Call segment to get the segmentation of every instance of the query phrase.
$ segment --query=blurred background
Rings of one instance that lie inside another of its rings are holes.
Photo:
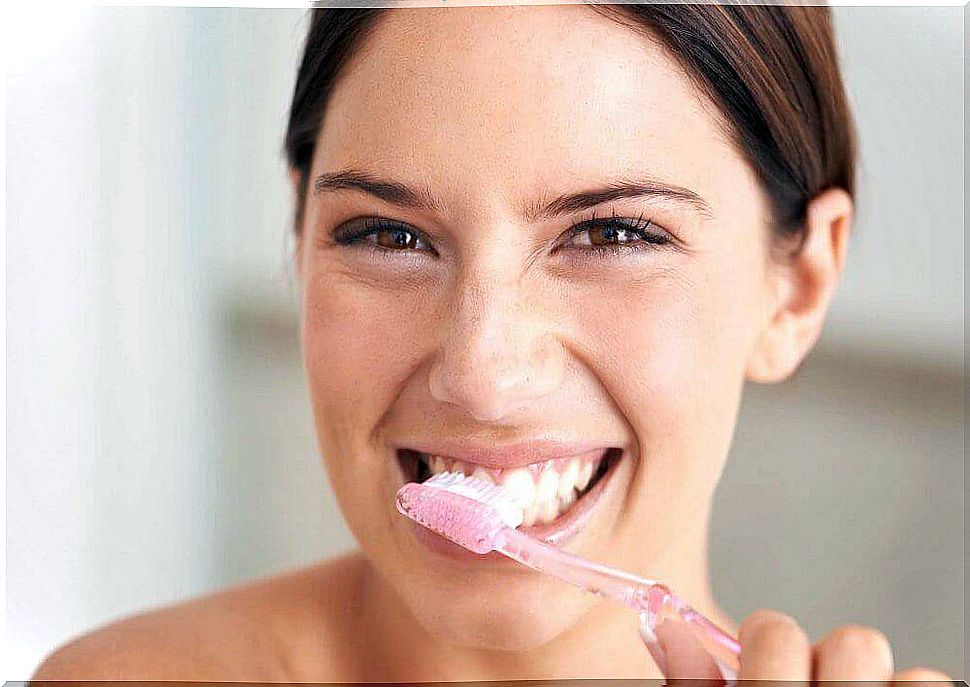
[[[306,25],[305,10],[128,7],[48,11],[42,5],[12,30],[7,76],[7,475],[6,679],[26,679],[44,654],[74,635],[120,616],[327,556],[352,547],[319,465],[300,361],[287,240],[292,210],[280,145]],[[844,282],[820,345],[794,380],[779,386],[748,388],[731,459],[715,502],[712,555],[715,588],[737,618],[766,605],[799,617],[814,638],[839,623],[877,625],[895,645],[898,665],[929,664],[966,679],[964,517],[964,7],[838,7],[835,12],[846,81],[862,135],[861,204]]]

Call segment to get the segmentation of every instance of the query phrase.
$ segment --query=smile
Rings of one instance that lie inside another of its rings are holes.
[[[523,528],[539,528],[546,529],[567,518],[569,513],[603,482],[617,463],[623,452],[616,448],[600,448],[579,454],[554,458],[516,467],[500,468],[447,456],[408,449],[398,449],[398,457],[405,476],[410,481],[423,482],[431,476],[445,472],[458,472],[494,484],[507,486],[514,492],[523,511]]]

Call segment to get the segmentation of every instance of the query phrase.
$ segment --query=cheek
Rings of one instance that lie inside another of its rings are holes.
[[[742,271],[727,260],[695,257],[678,268],[634,280],[625,280],[623,288],[611,292],[623,294],[621,300],[605,292],[588,294],[579,301],[574,324],[605,386],[631,424],[652,469],[657,469],[666,462],[680,470],[693,465],[708,474],[719,466],[716,458],[724,458],[733,430],[747,356],[755,329],[757,274],[749,265]],[[710,458],[691,461],[686,458]]]
[[[305,281],[301,311],[302,345],[312,404],[322,439],[340,445],[351,443],[355,449],[372,437],[373,430],[400,390],[400,386],[420,362],[420,344],[426,328],[419,325],[426,319],[419,313],[420,301],[415,294],[386,292],[359,286],[338,271],[321,267]]]
[[[380,431],[389,410],[393,408],[403,385],[419,362],[418,353],[422,328],[416,325],[425,318],[416,312],[408,294],[394,295],[361,286],[336,270],[322,267],[305,276],[300,316],[303,356],[320,453],[333,491],[345,520],[358,542],[371,551],[387,546],[387,532],[393,529],[393,513],[385,507],[393,496],[379,489],[363,489],[362,484],[383,485],[392,483],[390,476],[396,465]]]

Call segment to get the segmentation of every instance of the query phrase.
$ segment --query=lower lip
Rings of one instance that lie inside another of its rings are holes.
[[[410,520],[410,525],[416,539],[434,554],[457,561],[492,561],[498,563],[503,561],[512,562],[503,555],[493,551],[487,554],[477,554],[426,528]]]
[[[626,458],[625,453],[618,457],[605,475],[567,511],[553,522],[527,527],[519,527],[519,531],[553,546],[561,547],[578,535],[589,521],[595,511],[596,506],[612,481],[620,462]],[[495,552],[482,555],[474,553],[438,534],[412,521],[410,523],[416,539],[435,554],[457,561],[479,561],[512,562],[503,555]]]

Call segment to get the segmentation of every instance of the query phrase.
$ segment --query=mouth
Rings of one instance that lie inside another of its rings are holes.
[[[573,535],[582,527],[624,453],[621,448],[609,447],[503,469],[441,455],[431,454],[411,449],[397,449],[397,456],[405,481],[422,482],[434,475],[444,472],[457,472],[499,485],[507,485],[517,491],[523,507],[523,522],[519,529],[550,544],[560,544]]]

